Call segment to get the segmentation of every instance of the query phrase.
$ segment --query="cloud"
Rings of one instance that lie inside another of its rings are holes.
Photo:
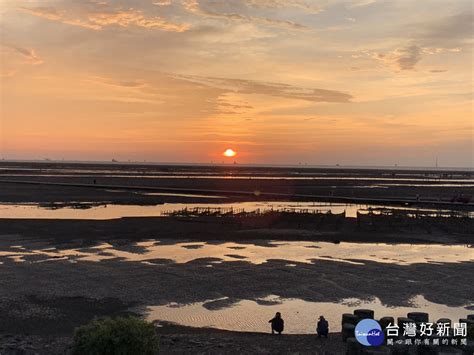
[[[167,6],[171,5],[171,0],[158,0],[160,1],[155,1],[151,4],[158,6]]]
[[[410,28],[416,32],[416,40],[426,46],[449,48],[459,47],[465,44],[472,43],[473,41],[472,33],[473,29],[473,20],[472,9],[465,12],[449,16],[432,21],[424,23],[413,24]]]
[[[356,1],[352,1],[352,3],[347,7],[351,8],[355,8],[368,6],[373,4],[377,2],[377,0],[360,0]]]
[[[97,3],[93,3],[94,9],[84,8],[73,8],[73,10],[59,10],[49,7],[40,7],[32,8],[20,7],[19,10],[35,16],[62,23],[94,30],[100,30],[105,27],[112,26],[128,27],[132,26],[176,32],[183,32],[189,29],[189,25],[185,24],[172,23],[159,16],[149,17],[145,16],[140,10],[132,9],[125,10],[121,9],[115,10],[107,8],[107,5]]]
[[[432,73],[443,73],[448,71],[445,69],[434,69],[429,71]]]
[[[322,11],[321,7],[313,4],[309,4],[308,2],[296,0],[241,0],[246,6],[250,7],[259,8],[274,9],[289,8],[291,7],[300,9],[306,12],[316,14]]]
[[[413,70],[418,62],[425,56],[449,52],[457,53],[463,49],[457,47],[455,48],[427,47],[423,47],[417,44],[413,44],[405,47],[397,48],[391,52],[387,53],[372,53],[371,57],[376,59],[398,70]],[[358,58],[358,55],[353,55],[352,58]]]
[[[28,49],[13,45],[4,45],[6,48],[15,53],[20,54],[25,60],[26,58],[26,63],[34,65],[38,65],[44,63],[44,62],[36,53],[34,49]]]
[[[423,53],[431,55],[432,54],[437,54],[445,52],[453,52],[455,53],[463,51],[462,50],[460,47],[450,48],[432,47],[424,47],[423,49]]]
[[[413,34],[411,42],[412,44],[405,47],[397,48],[391,52],[387,53],[372,53],[371,57],[381,61],[390,66],[399,70],[413,70],[417,64],[424,56],[445,53],[454,53],[461,52],[465,47],[473,42],[472,35],[472,12],[466,12],[442,18],[424,23],[419,23],[406,26]]]
[[[383,53],[374,53],[373,58],[377,59],[390,66],[392,66],[400,70],[413,70],[416,64],[422,59],[422,55],[423,51],[421,47],[417,45],[411,45],[409,46],[395,49],[395,50],[387,54]]]
[[[220,114],[236,114],[234,115],[246,113],[249,110],[253,109],[255,107],[248,105],[249,104],[238,102],[240,103],[234,103],[231,98],[227,98],[226,95],[221,95],[221,98],[217,99],[216,102],[217,108],[217,112]]]
[[[115,80],[110,78],[106,78],[97,76],[95,77],[91,77],[86,80],[90,81],[95,83],[107,85],[111,86],[127,88],[132,89],[139,89],[143,88],[147,85],[144,81],[140,80]]]
[[[175,75],[177,79],[185,80],[207,86],[221,89],[230,92],[245,94],[255,94],[264,95],[315,102],[336,102],[343,103],[350,102],[352,95],[343,92],[332,90],[296,87],[288,84],[265,82],[251,80],[207,77],[184,75]]]
[[[54,8],[46,7],[40,7],[32,8],[20,7],[19,10],[30,14],[39,17],[44,18],[51,21],[55,21],[67,24],[81,27],[96,30],[100,30],[101,26],[91,23],[86,20],[75,18],[68,18],[65,11],[59,11]]]
[[[270,26],[290,29],[295,30],[307,30],[309,27],[290,21],[286,20],[282,20],[272,19],[265,17],[260,17],[235,13],[221,13],[210,10],[205,9],[200,5],[199,0],[185,0],[184,5],[185,9],[194,14],[199,16],[217,19],[222,19],[226,20],[253,23],[266,26]]]

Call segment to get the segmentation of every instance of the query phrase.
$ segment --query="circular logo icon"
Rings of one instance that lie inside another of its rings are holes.
[[[372,319],[364,319],[357,324],[355,328],[355,336],[358,342],[366,346],[378,346],[382,344],[384,340],[384,334],[380,325],[378,322]]]

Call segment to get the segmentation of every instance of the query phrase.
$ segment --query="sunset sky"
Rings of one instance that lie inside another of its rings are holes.
[[[0,143],[1,157],[8,159],[124,160],[166,162],[219,162],[223,160],[222,152],[229,148],[237,152],[237,163],[434,166],[437,156],[440,166],[473,166],[473,99],[472,0],[354,0],[143,0],[23,1],[1,0],[1,98]]]

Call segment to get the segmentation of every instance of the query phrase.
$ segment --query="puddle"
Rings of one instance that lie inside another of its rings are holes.
[[[388,208],[386,206],[378,205],[340,204],[334,203],[312,202],[278,201],[273,201],[267,202],[260,201],[256,202],[226,203],[168,203],[157,205],[146,206],[140,205],[120,205],[112,204],[96,205],[84,204],[81,208],[81,204],[66,207],[60,206],[44,207],[37,204],[0,204],[0,218],[31,219],[80,219],[101,220],[114,219],[126,217],[157,217],[175,211],[180,211],[184,209],[205,208],[215,209],[219,208],[224,209],[242,210],[249,212],[260,210],[269,210],[274,209],[290,211],[309,211],[330,212],[334,214],[339,214],[345,212],[347,217],[356,217],[359,210]],[[434,215],[438,212],[450,212],[446,210],[439,210],[420,208],[394,207],[390,207],[390,209],[397,209],[430,212]],[[474,216],[474,212],[465,212],[469,216]]]
[[[427,301],[423,296],[419,295],[410,300],[411,307],[392,307],[382,304],[378,297],[372,300],[344,299],[338,303],[328,302],[311,302],[298,299],[287,299],[272,295],[256,301],[252,300],[242,300],[228,307],[217,309],[205,306],[213,302],[220,301],[224,303],[225,299],[221,299],[184,305],[174,304],[147,307],[146,316],[149,321],[158,320],[172,322],[182,325],[198,327],[210,327],[235,331],[270,332],[270,326],[268,322],[276,312],[281,312],[285,322],[285,333],[300,334],[306,334],[315,333],[316,322],[320,315],[324,315],[329,322],[331,332],[341,331],[341,317],[343,313],[351,313],[358,308],[366,308],[374,310],[376,319],[386,316],[399,317],[406,317],[407,313],[416,311],[429,313],[430,321],[436,322],[439,318],[448,318],[456,321],[460,318],[464,318],[470,311],[463,307],[451,307]]]
[[[164,262],[186,263],[198,259],[211,259],[207,264],[211,265],[217,262],[246,262],[254,264],[261,264],[271,260],[283,260],[288,261],[288,268],[296,262],[310,264],[323,260],[360,265],[368,261],[393,264],[408,265],[419,263],[456,263],[474,261],[473,248],[462,245],[440,245],[432,244],[422,245],[400,244],[344,243],[336,244],[324,242],[262,242],[262,244],[242,244],[231,242],[217,244],[192,242],[180,243],[172,243],[153,241],[144,241],[128,246],[126,250],[117,248],[108,243],[89,248],[62,249],[58,250],[53,248],[41,249],[29,249],[24,246],[12,246],[9,251],[0,251],[0,258],[6,258],[16,262],[29,262],[34,263],[40,260],[65,260],[98,262],[111,259],[118,258],[123,262],[145,262],[149,265],[160,265]]]
[[[227,198],[226,196],[206,195],[193,194],[169,193],[153,192],[149,193],[137,192],[136,194],[148,196],[161,196],[182,197],[196,198],[211,199],[223,199]]]

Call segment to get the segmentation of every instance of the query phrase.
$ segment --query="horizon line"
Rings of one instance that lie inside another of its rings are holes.
[[[112,165],[116,164],[135,165],[173,166],[199,166],[252,167],[296,168],[309,168],[352,169],[376,169],[399,170],[407,170],[411,169],[420,170],[443,170],[470,171],[474,171],[474,167],[468,167],[430,166],[391,165],[363,165],[325,164],[296,164],[284,163],[276,164],[254,163],[239,163],[235,161],[227,163],[223,162],[196,163],[188,162],[168,162],[146,161],[135,161],[131,160],[125,161],[117,160],[113,159],[108,161],[100,160],[84,160],[30,159],[13,159],[1,158],[0,162],[21,163],[58,163],[81,164],[103,164]]]

